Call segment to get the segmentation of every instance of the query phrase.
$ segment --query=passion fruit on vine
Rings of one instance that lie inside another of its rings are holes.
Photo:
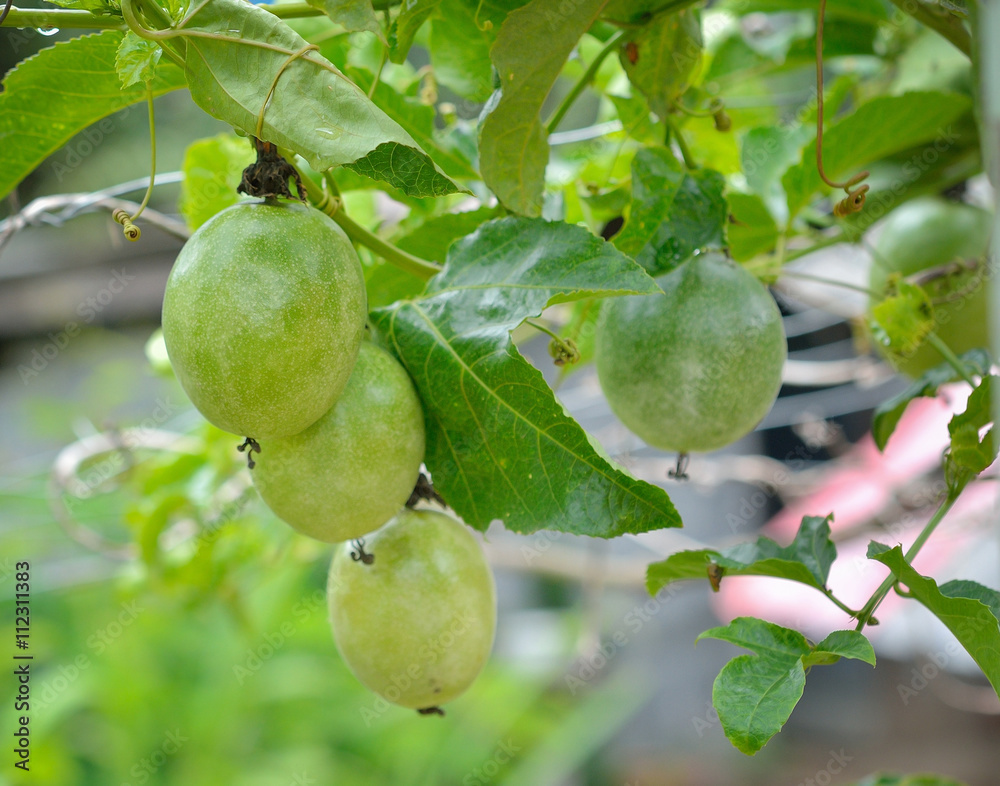
[[[461,695],[474,682],[490,655],[496,627],[496,596],[494,578],[480,546],[465,525],[449,515],[433,510],[413,510],[406,508],[380,530],[364,538],[363,544],[346,543],[337,549],[330,568],[327,594],[333,635],[340,654],[357,679],[389,702],[428,713]]]
[[[745,268],[717,254],[697,255],[656,280],[663,294],[618,297],[603,302],[595,340],[595,359],[599,382],[612,410],[627,427],[651,446],[680,453],[705,452],[724,447],[750,432],[770,410],[780,388],[782,371],[787,352],[780,312],[766,288]]]
[[[367,305],[362,267],[348,237],[328,216],[303,204],[270,202],[244,202],[222,210],[198,228],[182,249],[167,281],[162,313],[164,341],[176,375],[197,409],[213,424],[231,433],[262,439],[288,436],[301,432],[328,411],[344,389],[354,366],[365,325]]]
[[[417,482],[425,446],[424,418],[421,403],[406,370],[386,351],[370,341],[362,341],[355,368],[339,400],[318,421],[297,435],[262,441],[252,480],[268,507],[299,532],[322,541],[337,542],[358,538],[381,527],[403,507]]]

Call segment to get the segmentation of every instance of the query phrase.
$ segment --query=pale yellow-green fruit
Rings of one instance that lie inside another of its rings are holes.
[[[194,405],[210,422],[229,432],[259,440],[299,433],[323,415],[340,395],[353,369],[368,310],[362,268],[349,239],[327,215],[298,203],[243,202],[217,213],[193,234],[179,254],[167,282],[162,313],[164,340],[174,372]]]
[[[388,701],[411,709],[431,709],[456,698],[472,684],[489,658],[496,628],[496,599],[494,578],[480,546],[465,525],[448,515],[435,511],[405,509],[387,525],[364,539],[364,550],[374,558],[370,565],[352,558],[353,545],[347,542],[337,549],[330,568],[327,593],[333,635],[342,658],[359,681]]]
[[[361,345],[355,367],[340,398],[329,411],[305,431],[289,437],[260,441],[261,451],[254,456],[256,464],[251,476],[263,500],[277,515],[301,533],[322,541],[336,542],[357,538],[379,528],[400,510],[414,489],[426,448],[423,408],[407,372],[387,351],[366,340]]]
[[[765,287],[747,269],[718,255],[705,255],[691,259],[656,280],[664,293],[612,298],[603,303],[595,339],[595,362],[600,384],[612,410],[628,428],[652,446],[681,453],[710,451],[726,446],[750,432],[769,411],[779,392],[787,349],[779,309]]]

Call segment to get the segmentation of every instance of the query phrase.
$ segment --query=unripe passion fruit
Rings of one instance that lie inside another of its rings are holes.
[[[461,695],[478,675],[489,656],[496,627],[496,600],[494,578],[479,544],[464,525],[450,516],[436,511],[404,509],[396,518],[364,540],[364,549],[375,558],[370,564],[352,558],[352,546],[347,542],[337,549],[329,572],[328,599],[331,623],[337,648],[354,675],[366,686],[390,702],[418,710],[436,707]]]
[[[921,282],[934,305],[935,329],[939,337],[956,353],[989,345],[988,306],[986,259],[993,219],[989,212],[969,205],[948,202],[936,197],[914,199],[893,211],[885,221],[875,246],[875,256],[870,275],[870,289],[882,294],[891,273],[898,273],[905,277],[957,262],[955,269]],[[924,342],[909,359],[892,359],[898,369],[913,377],[946,361],[932,345]]]
[[[781,374],[787,351],[779,310],[765,287],[744,268],[717,255],[696,256],[657,280],[664,294],[617,297],[603,302],[595,340],[595,361],[601,387],[613,411],[628,428],[652,446],[681,453],[712,450],[728,445],[751,431],[771,408],[781,386]]]
[[[166,286],[162,316],[165,344],[176,374],[191,401],[208,420],[226,431],[262,439],[299,433],[328,411],[346,384],[352,370],[363,333],[367,309],[363,275],[357,256],[347,236],[328,216],[301,204],[244,202],[217,213],[193,234],[178,256]]]
[[[328,542],[337,542],[357,538],[379,528],[401,509],[415,487],[424,453],[425,441],[423,410],[407,372],[389,353],[368,341],[362,342],[354,370],[339,400],[316,423],[297,435],[263,441],[253,474],[254,483],[266,504],[282,519],[303,534]]]

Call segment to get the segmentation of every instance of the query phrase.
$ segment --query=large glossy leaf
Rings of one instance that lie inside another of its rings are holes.
[[[757,575],[788,579],[802,583],[824,592],[830,568],[836,556],[836,547],[830,539],[830,526],[831,517],[804,517],[793,542],[784,548],[771,539],[761,536],[756,541],[737,545],[723,550],[703,549],[678,552],[660,562],[650,564],[647,569],[647,589],[652,596],[672,582],[690,579],[708,579],[710,567],[716,583],[728,575]]]
[[[1000,624],[996,615],[1000,608],[1000,593],[971,581],[954,581],[939,587],[933,579],[920,574],[905,560],[901,546],[890,547],[873,541],[869,544],[868,557],[880,562],[890,569],[900,583],[906,587],[910,595],[924,605],[943,622],[976,662],[996,691],[1000,694]]]
[[[929,370],[912,382],[901,392],[879,405],[875,410],[873,418],[872,435],[879,450],[884,450],[888,441],[909,403],[916,398],[935,396],[940,385],[958,381],[962,378],[949,363],[946,362]],[[970,374],[982,375],[987,373],[992,362],[988,352],[982,349],[975,349],[963,354],[960,359]]]
[[[115,30],[58,43],[23,62],[5,78],[0,96],[0,198],[7,194],[50,155],[69,141],[76,134],[115,112],[146,99],[146,85],[138,84],[123,90],[116,66],[117,51],[125,35]],[[90,131],[73,152],[75,163],[54,161],[53,166],[58,180],[62,172],[75,166],[112,132],[114,120],[107,120]],[[164,63],[158,69],[152,85],[154,95],[159,95],[184,86],[184,75],[175,65]]]
[[[430,281],[424,295],[372,312],[372,322],[413,378],[425,408],[428,428],[426,461],[436,488],[468,524],[483,530],[496,518],[518,533],[546,529],[605,537],[681,524],[664,490],[635,479],[610,464],[555,398],[541,374],[518,354],[509,332],[529,316],[538,316],[547,305],[597,295],[657,292],[656,284],[632,261],[580,227],[534,219],[508,218],[489,222],[451,247],[444,270]]]
[[[632,162],[632,200],[625,225],[614,240],[616,247],[639,262],[654,277],[669,271],[688,258],[698,248],[721,248],[723,244],[728,206],[723,195],[725,180],[720,173],[710,170],[688,171],[667,148],[652,147],[641,149]]]
[[[213,0],[199,4],[180,26],[191,96],[206,112],[250,134],[255,133],[269,85],[278,77],[271,100],[267,104],[260,137],[301,154],[317,172],[341,164],[367,177],[388,183],[415,197],[438,196],[459,191],[459,187],[440,171],[412,137],[396,122],[375,106],[355,84],[317,52],[305,51],[306,42],[288,26],[267,11],[240,0]]]
[[[960,94],[927,91],[906,93],[896,96],[880,96],[860,106],[856,111],[825,129],[823,140],[823,157],[825,173],[834,180],[850,177],[869,163],[902,150],[928,142],[947,148],[951,144],[948,127],[971,109],[971,100]],[[823,183],[816,168],[816,144],[814,140],[804,148],[800,163],[790,168],[781,179],[788,198],[789,217],[794,217],[808,202],[812,195],[827,188]]]
[[[546,133],[539,116],[544,101],[572,50],[597,17],[607,0],[577,0],[554,7],[550,0],[533,0],[507,16],[491,50],[491,57],[499,76],[500,86],[490,99],[480,126],[480,167],[484,180],[504,205],[513,212],[529,216],[540,216],[549,149]]]
[[[725,665],[714,682],[712,697],[726,736],[738,750],[753,756],[783,727],[803,692],[807,666],[833,663],[843,657],[856,658],[875,665],[874,651],[865,637],[854,631],[836,631],[813,648],[801,633],[756,618],[738,617],[726,626],[712,628],[699,635],[697,641],[707,638],[723,640],[752,651],[755,655],[740,655]]]

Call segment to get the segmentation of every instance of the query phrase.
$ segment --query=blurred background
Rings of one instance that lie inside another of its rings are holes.
[[[493,659],[471,690],[437,719],[381,703],[352,677],[337,655],[326,618],[324,588],[331,547],[295,535],[258,501],[233,438],[206,425],[169,374],[156,340],[163,286],[185,230],[177,210],[179,170],[188,142],[230,130],[198,111],[184,92],[157,99],[158,181],[140,243],[128,244],[108,214],[116,199],[140,200],[149,168],[145,109],[125,110],[99,138],[79,137],[52,157],[3,205],[0,261],[0,607],[12,620],[16,562],[31,562],[31,776],[0,767],[0,782],[85,786],[238,784],[242,786],[461,784],[692,786],[854,783],[876,771],[940,772],[972,786],[995,786],[1000,765],[1000,702],[940,623],[890,598],[873,633],[878,669],[850,660],[812,671],[803,697],[783,731],[752,759],[730,747],[711,708],[712,681],[737,650],[719,641],[693,642],[702,630],[750,613],[802,629],[814,641],[850,621],[785,583],[731,578],[716,595],[702,582],[681,584],[650,599],[643,586],[645,565],[680,549],[728,545],[765,534],[787,543],[802,516],[834,512],[845,600],[860,602],[883,577],[862,559],[867,540],[906,541],[932,512],[948,413],[962,407],[962,388],[907,414],[893,450],[877,455],[869,436],[872,408],[906,384],[858,341],[851,324],[865,311],[864,295],[789,278],[776,283],[791,354],[782,395],[759,430],[724,452],[692,459],[685,484],[667,478],[675,457],[647,448],[615,421],[589,367],[561,378],[538,334],[518,334],[522,351],[545,373],[570,411],[630,472],[668,488],[686,528],[603,542],[556,533],[517,536],[493,526],[483,540],[497,577],[501,613]],[[943,580],[960,576],[1000,587],[995,484],[987,483],[949,516],[919,566]],[[834,247],[796,262],[797,269],[855,283],[866,281],[870,258],[856,247]],[[3,31],[2,69],[52,41],[38,31]],[[351,214],[366,223],[390,222],[402,207],[368,194],[357,196]],[[572,172],[575,158],[618,144],[615,128],[604,128],[583,154],[555,139],[556,163]],[[14,728],[13,681],[2,681],[4,734]],[[992,194],[976,179],[962,192],[968,201],[991,204]],[[781,72],[784,88],[807,94],[809,75]],[[582,101],[575,119],[580,126],[602,122],[598,109]]]

